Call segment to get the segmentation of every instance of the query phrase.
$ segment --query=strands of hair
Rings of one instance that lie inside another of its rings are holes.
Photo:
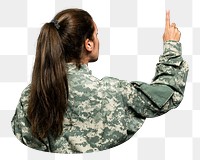
[[[65,67],[65,63],[74,61],[79,68],[80,66],[81,54],[83,51],[83,45],[86,38],[92,39],[94,28],[92,17],[85,11],[80,9],[68,9],[58,13],[54,18],[59,26],[59,30],[54,23],[46,23],[42,28],[39,35],[37,43],[35,63],[33,69],[30,95],[28,109],[28,117],[31,124],[31,129],[33,136],[42,139],[46,137],[50,134],[55,138],[59,136],[62,132],[63,126],[64,115],[67,109],[67,102],[69,94],[68,87],[67,74],[67,70]]]

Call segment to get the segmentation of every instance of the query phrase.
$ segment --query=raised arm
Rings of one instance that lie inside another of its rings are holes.
[[[164,47],[163,55],[160,56],[159,61],[156,66],[156,72],[151,84],[147,84],[142,82],[132,82],[132,84],[126,84],[123,82],[122,86],[125,86],[123,90],[123,95],[125,95],[125,99],[126,105],[130,107],[135,112],[141,116],[145,118],[153,117],[161,115],[167,112],[172,109],[176,108],[181,102],[183,97],[188,71],[188,67],[187,63],[183,60],[182,55],[181,44],[179,41],[181,35],[174,22],[170,26],[170,14],[168,10],[166,13],[166,25],[165,30],[163,35]]]

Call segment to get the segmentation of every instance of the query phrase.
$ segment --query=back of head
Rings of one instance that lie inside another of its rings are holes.
[[[88,37],[88,39],[92,39],[93,38],[94,26],[92,18],[86,11],[79,9],[67,9],[57,14],[54,19],[56,19],[60,27],[58,31],[62,40],[66,59],[67,62],[75,61],[78,65],[80,62],[81,57],[84,50],[84,42]]]
[[[87,38],[92,39],[93,34],[94,30],[94,26],[92,18],[86,11],[79,9],[67,9],[58,13],[50,23],[46,23],[42,28],[37,42],[36,55],[32,76],[31,88],[29,101],[28,112],[28,117],[31,123],[31,128],[33,136],[41,139],[46,137],[50,134],[56,138],[58,136],[62,133],[63,125],[64,114],[67,108],[68,91],[67,72],[65,68],[65,62],[71,62],[76,63],[77,66],[80,66],[82,54],[84,52],[84,42]]]

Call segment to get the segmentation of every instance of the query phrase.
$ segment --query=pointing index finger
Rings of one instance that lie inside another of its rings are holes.
[[[166,24],[165,28],[169,28],[170,26],[170,11],[168,9],[166,12]]]

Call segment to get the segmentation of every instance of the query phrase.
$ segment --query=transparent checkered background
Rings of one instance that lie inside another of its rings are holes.
[[[6,159],[51,160],[113,160],[117,159],[134,160],[172,160],[176,159],[187,160],[200,160],[200,96],[200,78],[199,74],[200,64],[200,1],[198,0],[138,0],[17,0],[1,0],[0,5],[0,110],[0,157],[6,157]],[[58,11],[71,7],[76,7],[85,9],[92,15],[99,29],[100,49],[100,56],[98,62],[88,65],[96,77],[111,76],[130,81],[135,80],[143,81],[149,83],[153,77],[155,72],[155,66],[162,51],[162,35],[164,30],[165,20],[165,9],[171,9],[171,22],[175,21],[183,35],[181,39],[183,50],[183,55],[189,64],[190,70],[184,99],[178,108],[162,116],[151,119],[147,119],[142,127],[133,138],[121,145],[112,149],[96,153],[66,155],[41,152],[28,148],[20,143],[12,133],[10,123],[22,91],[30,82],[31,75],[35,54],[36,41],[40,28],[45,22],[49,22]]]

